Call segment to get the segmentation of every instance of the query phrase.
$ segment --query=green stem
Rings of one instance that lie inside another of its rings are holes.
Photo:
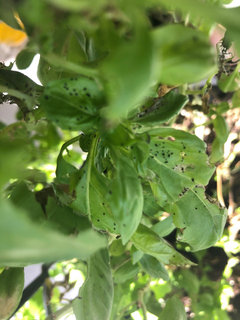
[[[95,151],[98,140],[98,136],[96,134],[95,137],[93,139],[90,150],[88,154],[87,162],[87,166],[86,189],[86,197],[87,209],[87,213],[89,216],[89,217],[91,216],[90,201],[90,185],[91,173],[91,169],[93,164]]]
[[[73,144],[73,143],[78,141],[81,135],[79,135],[69,140],[63,144],[60,151],[60,156],[66,148],[70,145]]]

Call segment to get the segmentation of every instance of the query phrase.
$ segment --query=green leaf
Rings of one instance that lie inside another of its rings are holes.
[[[24,286],[24,269],[22,268],[8,268],[10,269],[5,269],[0,275],[0,319],[3,320],[7,320],[11,316],[18,306],[19,303],[22,296],[22,294]]]
[[[172,208],[173,212],[173,220],[175,225],[179,228],[181,228],[178,233],[178,240],[189,244],[193,251],[199,251],[214,245],[221,237],[226,222],[227,214],[226,210],[211,202],[205,197],[204,189],[200,187],[188,190],[188,191],[176,201]]]
[[[125,283],[118,284],[114,284],[114,297],[111,315],[110,319],[112,320],[116,320],[117,319],[117,315],[128,306],[131,304],[132,300],[131,293],[129,285],[130,285],[129,282],[125,282]]]
[[[145,303],[146,305],[147,310],[151,313],[157,316],[158,317],[162,310],[162,309],[161,305],[156,298],[154,293],[152,290],[151,293],[148,298],[147,298]]]
[[[175,91],[171,91],[161,98],[158,98],[153,101],[152,105],[142,112],[138,114],[138,119],[136,119],[139,123],[150,126],[155,126],[161,123],[165,122],[169,120],[174,116],[178,114],[181,109],[185,106],[188,101],[188,97],[177,93]]]
[[[212,144],[212,148],[210,157],[210,161],[211,163],[215,163],[221,160],[223,160],[224,154],[224,145],[228,137],[229,132],[227,124],[225,120],[221,115],[217,115],[215,119],[213,121],[214,128],[216,133],[216,137],[213,142]]]
[[[91,228],[91,225],[89,221],[86,217],[77,215],[73,212],[71,208],[62,205],[60,206],[58,202],[54,198],[50,197],[48,197],[48,199],[46,207],[46,213],[47,219],[43,225],[50,226],[54,229],[68,235],[69,234],[75,235],[87,230],[87,229]]]
[[[175,319],[182,320],[187,320],[187,317],[185,312],[183,303],[181,301],[177,296],[172,296],[174,297],[169,298],[164,309],[161,313],[160,315],[160,319],[177,320]]]
[[[122,283],[126,281],[131,279],[133,280],[136,275],[137,275],[139,271],[139,267],[137,264],[133,265],[131,261],[127,261],[122,265],[118,268],[118,269],[114,271],[114,282],[118,283]]]
[[[111,44],[112,48],[111,54],[101,66],[101,71],[106,80],[105,84],[105,88],[108,95],[108,107],[104,111],[105,118],[115,121],[119,121],[119,118],[126,118],[129,111],[135,108],[137,104],[148,94],[150,87],[153,83],[153,68],[155,64],[155,60],[153,54],[153,45],[152,40],[145,24],[138,15],[136,10],[135,25],[139,22],[134,31],[134,35],[131,39],[131,41],[115,39]]]
[[[0,156],[0,187],[7,182],[9,178],[19,178],[24,176],[24,171],[26,167],[30,161],[31,157],[31,145],[28,134],[27,135],[27,130],[24,124],[19,122],[17,122],[9,126],[3,128],[0,132],[0,147],[1,151]]]
[[[95,81],[85,77],[76,77],[72,78],[57,80],[50,82],[45,88],[40,100],[41,106],[46,112],[47,117],[63,129],[74,130],[86,130],[93,131],[96,129],[98,122],[98,114],[99,110],[104,104],[104,98],[103,93],[99,88]]]
[[[111,256],[120,256],[124,254],[126,248],[122,244],[121,239],[116,239],[118,240],[114,240],[111,244],[109,248],[109,253],[110,251]]]
[[[150,229],[143,225],[140,225],[137,230],[134,234],[131,239],[134,245],[137,249],[142,251],[145,253],[154,257],[164,264],[172,264],[181,266],[182,265],[193,265],[193,263],[175,250],[168,242],[161,238],[155,233]]]
[[[235,108],[239,108],[240,106],[240,90],[239,90],[235,92],[234,93],[234,94],[232,98],[232,107]]]
[[[219,115],[217,115],[215,119],[213,121],[214,128],[216,133],[216,135],[221,142],[222,143],[224,144],[226,141],[228,137],[229,133],[229,130],[226,121],[223,116]]]
[[[187,83],[196,82],[207,78],[215,72],[216,74],[217,69],[212,48],[207,37],[201,32],[192,28],[183,26],[183,25],[174,24],[172,25],[168,25],[157,29],[153,31],[153,37],[158,54],[161,72],[158,80],[165,84],[176,85]]]
[[[56,177],[56,181],[60,183],[65,183],[65,184],[69,183],[71,176],[77,173],[78,171],[76,167],[72,165],[63,158],[63,152],[68,149],[66,148],[70,145],[79,140],[79,138],[78,136],[70,140],[63,144],[59,153],[57,160]]]
[[[153,225],[151,229],[157,234],[161,237],[164,237],[171,233],[175,228],[175,225],[174,225],[172,216],[170,216],[166,218]]]
[[[226,93],[226,92],[230,92],[235,91],[239,89],[239,84],[240,78],[239,73],[239,69],[237,66],[235,69],[230,75],[222,74],[221,77],[218,82],[218,85],[221,90],[222,91]]]
[[[162,263],[152,256],[145,254],[140,261],[140,263],[144,271],[148,273],[151,276],[149,277],[157,278],[161,278],[166,281],[168,281],[169,280],[169,276],[167,271],[164,267]]]
[[[0,69],[0,92],[7,92],[11,96],[16,97],[18,102],[18,106],[23,107],[25,112],[31,110],[35,107],[42,92],[42,87],[38,85],[29,78],[20,72],[2,69]]]
[[[77,236],[75,238],[66,236],[52,229],[34,223],[26,217],[25,211],[17,208],[7,201],[1,201],[0,206],[1,217],[0,232],[0,265],[13,266],[20,266],[37,263],[71,259],[76,258],[84,259],[97,250],[105,246],[105,242],[104,239],[92,230],[87,230],[82,232]]]
[[[73,307],[75,315],[77,320],[109,320],[111,312],[113,300],[113,284],[111,270],[109,260],[108,252],[106,249],[102,249],[91,256],[88,260],[88,275],[86,281],[80,289],[79,294],[79,298],[73,302]]]
[[[143,202],[143,194],[141,184],[138,178],[138,176],[133,165],[129,160],[129,159],[120,154],[116,157],[116,175],[109,186],[108,197],[110,206],[117,225],[119,231],[122,237],[123,244],[126,244],[136,230],[140,222],[142,216]]]
[[[179,270],[175,273],[174,274],[175,279],[177,280],[180,286],[181,287],[185,289],[188,294],[191,298],[192,299],[196,299],[200,288],[200,281],[197,276],[197,275],[192,272],[191,270],[187,269],[182,269],[184,270]]]
[[[150,154],[147,165],[156,174],[160,177],[161,175],[161,181],[159,181],[167,192],[170,198],[175,199],[184,187],[188,187],[196,184],[201,184],[206,185],[213,174],[215,168],[208,163],[208,157],[205,152],[205,143],[195,136],[183,131],[170,128],[161,128],[148,131],[148,132],[151,137],[150,148]],[[168,184],[171,180],[176,182],[173,184]]]
[[[29,67],[35,55],[35,52],[30,51],[27,49],[21,51],[20,52],[17,56],[16,60],[16,64],[19,70],[20,69],[25,69]]]
[[[90,189],[90,194],[89,196],[90,200],[90,204],[91,220],[93,224],[96,228],[110,231],[112,233],[119,233],[119,228],[117,224],[116,218],[112,211],[111,205],[107,198],[107,195],[109,191],[109,180],[102,175],[93,167],[91,172]]]

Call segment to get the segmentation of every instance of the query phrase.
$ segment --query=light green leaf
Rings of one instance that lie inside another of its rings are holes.
[[[200,251],[213,245],[221,238],[227,216],[226,210],[221,208],[216,204],[209,201],[205,196],[204,189],[200,187],[198,187],[189,190],[176,201],[172,208],[173,212],[173,220],[175,225],[179,228],[181,228],[178,233],[178,240],[189,244],[193,251]]]
[[[22,268],[8,268],[10,269],[5,269],[0,275],[0,319],[2,320],[6,320],[11,316],[18,306],[19,303],[22,296],[22,294],[24,286],[24,269]]]
[[[43,95],[41,97],[41,106],[46,112],[47,117],[61,127],[61,128],[71,130],[88,130],[93,131],[97,126],[98,120],[98,114],[100,107],[102,107],[104,103],[104,98],[103,93],[99,88],[95,81],[85,77],[75,77],[71,78],[52,81],[45,87]]]
[[[129,159],[120,154],[116,158],[116,175],[109,186],[108,199],[109,197],[109,203],[119,231],[122,237],[123,244],[126,244],[136,230],[140,222],[142,216],[143,202],[143,194],[141,184],[138,178],[138,176],[133,165],[129,160]]]
[[[137,249],[142,251],[145,253],[154,257],[164,264],[185,265],[192,265],[193,263],[175,250],[168,242],[161,238],[155,233],[150,229],[143,225],[140,225],[137,230],[134,234],[131,239],[134,245]]]
[[[174,24],[172,25],[168,25],[157,29],[153,31],[153,37],[158,54],[161,72],[159,76],[159,81],[166,84],[172,85],[196,82],[207,78],[218,70],[215,62],[213,49],[210,44],[208,39],[204,34],[197,30],[178,24]]]
[[[145,254],[140,261],[140,263],[144,271],[148,273],[151,276],[149,277],[157,278],[161,278],[166,281],[168,281],[169,280],[169,276],[167,271],[164,267],[162,263],[152,256]]]
[[[37,263],[61,260],[66,260],[74,258],[79,258],[84,259],[97,250],[105,246],[105,240],[95,232],[92,230],[87,230],[82,232],[77,236],[75,238],[66,236],[54,230],[32,222],[28,219],[24,211],[17,208],[7,201],[1,201],[0,206],[0,215],[1,219],[0,230],[0,265],[13,266],[20,266]]]
[[[164,309],[161,313],[160,315],[160,319],[176,320],[187,320],[187,317],[185,312],[183,303],[181,301],[177,296],[172,296],[174,297],[169,298]]]
[[[109,260],[108,252],[106,249],[102,249],[91,256],[88,260],[88,275],[86,281],[80,289],[79,294],[79,298],[73,302],[73,307],[75,315],[77,320],[109,320],[111,312],[113,300],[113,284],[111,270]]]

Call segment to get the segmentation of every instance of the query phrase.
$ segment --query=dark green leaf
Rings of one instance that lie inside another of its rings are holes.
[[[21,51],[20,52],[17,56],[16,60],[16,64],[19,70],[20,69],[25,69],[29,67],[35,55],[35,53],[30,51],[27,49]]]
[[[5,269],[0,275],[0,319],[3,320],[7,320],[13,313],[16,309],[21,299],[24,286],[24,269],[22,268],[8,268],[10,269]]]
[[[161,238],[155,233],[150,229],[143,225],[140,225],[137,230],[134,234],[131,239],[136,248],[144,252],[145,253],[154,257],[164,264],[185,265],[192,265],[193,263],[189,260],[176,251],[168,242]]]
[[[77,320],[109,320],[111,312],[113,300],[113,284],[111,270],[109,260],[108,252],[106,249],[102,249],[91,256],[88,260],[88,275],[86,280],[84,284],[80,289],[79,294],[79,298],[73,302],[74,312]]]

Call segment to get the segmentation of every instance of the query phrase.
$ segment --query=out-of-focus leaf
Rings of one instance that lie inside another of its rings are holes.
[[[197,30],[179,25],[176,24],[172,25],[168,25],[157,29],[153,31],[153,37],[158,53],[161,72],[159,75],[159,81],[166,84],[172,85],[196,82],[204,79],[213,74],[217,70],[214,58],[213,49],[209,43],[208,39],[204,34]]]
[[[104,111],[105,117],[113,121],[119,121],[119,118],[126,118],[128,112],[135,108],[140,101],[148,94],[150,87],[153,83],[153,67],[155,64],[155,60],[153,54],[153,43],[144,21],[139,22],[140,27],[136,25],[131,41],[115,39],[115,43],[112,43],[112,51],[108,59],[101,65],[101,71],[106,80],[105,87],[108,94],[108,107]],[[140,19],[136,11],[135,23]]]
[[[120,266],[114,273],[114,282],[118,283],[122,283],[128,280],[133,279],[137,274],[139,270],[139,266],[135,264],[134,266],[131,262],[132,261],[127,261],[127,262]]]
[[[76,299],[73,303],[73,307],[75,315],[77,320],[109,320],[113,301],[113,283],[111,269],[109,261],[108,251],[105,249],[103,249],[98,251],[94,254],[88,259],[88,275],[86,281],[80,289],[79,294],[79,299]]]
[[[168,242],[161,238],[150,229],[143,225],[140,225],[137,230],[134,234],[131,239],[136,248],[142,251],[147,254],[152,256],[156,258],[161,262],[165,264],[184,265],[190,265],[194,264],[189,260],[176,251]]]
[[[24,172],[27,165],[30,162],[32,154],[31,144],[27,133],[27,129],[23,122],[17,122],[9,126],[3,128],[0,132],[0,150],[1,148],[0,157],[0,186],[7,182],[9,178],[18,178],[24,176]]]
[[[178,282],[180,286],[181,287],[185,289],[190,297],[193,299],[195,299],[196,298],[199,291],[200,285],[200,281],[196,275],[191,270],[187,269],[182,269],[184,270],[178,270],[174,275],[175,278]]]
[[[105,240],[95,232],[92,230],[87,230],[82,232],[77,236],[75,238],[66,236],[52,229],[38,225],[29,220],[23,210],[17,208],[7,201],[1,201],[0,206],[1,207],[0,214],[1,218],[0,233],[0,265],[15,266],[20,266],[37,263],[61,260],[66,260],[74,258],[79,258],[84,259],[97,250],[105,246]]]
[[[174,296],[168,299],[165,307],[161,313],[160,315],[160,319],[177,320],[175,319],[182,320],[187,320],[187,317],[185,312],[183,303],[181,301],[177,296]]]
[[[17,307],[21,299],[24,286],[24,269],[22,268],[8,268],[10,269],[5,269],[0,275],[0,319],[3,320],[7,320],[13,313]]]
[[[157,278],[161,278],[166,281],[169,280],[169,276],[167,271],[164,267],[162,263],[152,256],[146,254],[141,258],[140,263],[144,271],[148,273],[151,276],[149,277]]]

